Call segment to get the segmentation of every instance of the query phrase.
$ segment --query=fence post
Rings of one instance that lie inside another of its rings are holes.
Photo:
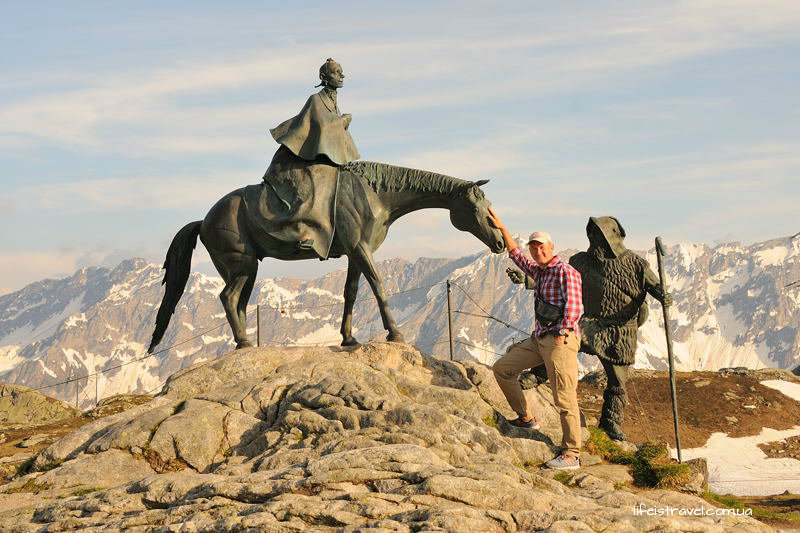
[[[450,360],[453,361],[454,359],[453,336],[452,329],[452,320],[451,297],[451,283],[449,277],[447,280],[447,298],[448,320],[449,344],[449,348]]]
[[[260,347],[261,345],[261,341],[260,326],[261,322],[260,315],[260,304],[257,304],[256,312],[256,316],[257,342],[257,346]]]
[[[99,373],[95,373],[95,407],[97,407],[98,403],[98,389]]]
[[[78,403],[79,383],[79,378],[76,377],[75,382],[75,407],[78,408]]]

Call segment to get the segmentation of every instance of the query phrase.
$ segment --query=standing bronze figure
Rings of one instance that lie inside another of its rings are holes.
[[[659,280],[645,259],[626,248],[623,241],[627,233],[615,217],[590,217],[586,230],[590,248],[571,257],[569,263],[580,272],[583,280],[583,300],[585,309],[580,325],[583,333],[580,351],[598,356],[606,374],[607,380],[599,425],[612,439],[623,440],[627,438],[621,427],[623,422],[627,379],[629,368],[635,361],[638,328],[646,321],[648,308],[645,299],[648,293],[665,305],[671,305],[672,300],[669,294],[663,292]]]

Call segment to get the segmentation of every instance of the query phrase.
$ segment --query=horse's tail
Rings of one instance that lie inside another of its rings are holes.
[[[166,288],[157,315],[155,328],[149,348],[148,353],[152,354],[154,349],[161,341],[179,300],[183,294],[190,272],[192,254],[196,244],[202,221],[195,221],[184,226],[175,236],[168,250],[163,268],[166,271],[162,283]]]

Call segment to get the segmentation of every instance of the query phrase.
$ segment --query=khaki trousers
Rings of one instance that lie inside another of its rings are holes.
[[[567,338],[567,343],[556,343],[554,335],[546,335],[540,338],[532,337],[512,345],[507,349],[507,353],[494,363],[493,370],[496,380],[512,409],[520,416],[527,416],[528,412],[526,399],[517,377],[521,371],[544,364],[547,371],[555,405],[559,412],[562,429],[562,454],[579,457],[581,442],[580,414],[577,398],[578,373],[577,368],[577,355],[580,343],[576,335],[570,334]]]

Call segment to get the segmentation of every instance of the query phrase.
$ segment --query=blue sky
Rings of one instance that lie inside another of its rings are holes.
[[[0,27],[0,180],[0,291],[15,290],[39,278],[63,276],[84,265],[108,265],[136,255],[160,262],[173,235],[186,222],[201,219],[217,198],[242,185],[258,182],[277,146],[266,131],[296,113],[315,88],[317,67],[329,55],[342,63],[347,78],[338,98],[341,110],[353,115],[351,132],[364,159],[429,169],[468,179],[492,179],[483,189],[514,233],[538,229],[550,230],[558,247],[584,248],[587,217],[615,214],[627,228],[629,247],[649,248],[656,234],[671,242],[759,241],[799,232],[800,170],[800,3],[794,1],[695,0],[684,2],[362,2],[307,2],[300,8],[281,2],[137,2],[133,4],[102,2],[5,2]],[[451,227],[445,211],[420,211],[397,222],[377,257],[461,256],[481,250],[478,240]],[[260,276],[314,275],[346,265],[340,261],[262,264]],[[198,268],[208,270],[207,255],[197,253]]]

